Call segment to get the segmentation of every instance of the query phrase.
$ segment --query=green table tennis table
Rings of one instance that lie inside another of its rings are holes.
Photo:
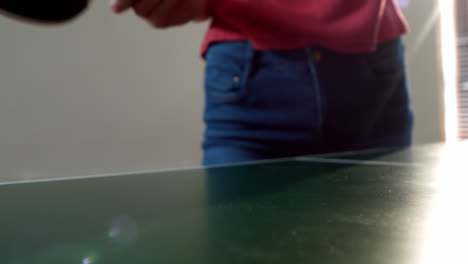
[[[194,169],[81,177],[0,183],[0,264],[160,264],[285,263],[320,263],[401,264],[468,263],[468,144],[460,143],[455,145],[438,144],[419,146],[406,149],[374,150],[285,159]]]

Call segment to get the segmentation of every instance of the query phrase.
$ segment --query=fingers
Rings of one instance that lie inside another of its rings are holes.
[[[135,13],[155,28],[165,28],[171,26],[175,26],[187,23],[193,20],[199,20],[208,16],[206,8],[206,0],[111,0],[111,7],[116,13],[120,13],[130,8],[134,9]]]
[[[160,19],[157,23],[153,23],[153,26],[160,28],[165,28],[171,26],[176,26],[184,24],[189,22],[194,19],[193,18],[193,12],[190,8],[185,5],[184,6],[176,7],[177,12],[172,12],[167,16],[163,19]]]
[[[111,8],[114,12],[119,13],[123,12],[129,9],[136,1],[137,0],[111,0],[110,5]]]
[[[157,8],[161,1],[162,0],[155,0],[151,1],[145,0],[140,0],[134,4],[133,7],[134,10],[137,15],[145,19],[148,18],[152,11],[156,8]]]
[[[174,0],[163,0],[157,7],[152,10],[150,14],[147,18],[148,22],[155,27],[162,28],[170,26],[171,15],[172,16],[177,15],[177,12],[176,14],[172,14],[174,11],[177,4],[186,4],[186,1]]]

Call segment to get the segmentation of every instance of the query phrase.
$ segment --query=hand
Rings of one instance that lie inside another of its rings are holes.
[[[159,28],[164,28],[172,26],[175,26],[187,23],[191,21],[199,21],[209,17],[208,6],[208,0],[111,0],[110,7],[117,13],[121,13],[131,8],[134,10],[136,14],[153,26]]]

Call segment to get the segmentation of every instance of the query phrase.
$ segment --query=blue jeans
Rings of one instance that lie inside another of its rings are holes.
[[[204,119],[206,128],[202,145],[204,151],[203,164],[210,165],[322,153],[385,147],[406,147],[410,145],[413,123],[413,117],[407,83],[402,40],[400,38],[380,44],[375,52],[358,54],[342,54],[315,45],[305,49],[282,51],[256,51],[249,42],[242,41],[230,42],[222,42],[211,45],[206,54],[205,85],[205,105]]]

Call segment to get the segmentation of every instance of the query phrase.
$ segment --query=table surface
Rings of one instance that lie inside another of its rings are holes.
[[[398,150],[379,150],[297,158],[196,169],[38,180],[0,183],[0,264],[34,263],[54,264],[71,263],[81,264],[176,263],[206,264],[237,263],[331,263],[390,264],[468,263],[468,159],[468,144],[462,143],[454,145],[428,145]]]

